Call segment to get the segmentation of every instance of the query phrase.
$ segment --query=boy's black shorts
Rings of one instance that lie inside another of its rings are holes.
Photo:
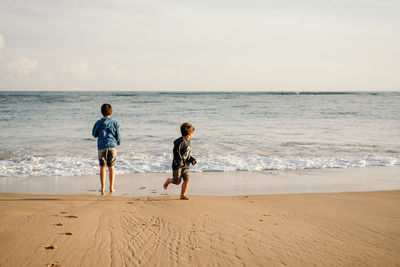
[[[188,181],[190,178],[190,172],[189,168],[184,168],[182,169],[180,168],[176,170],[173,170],[173,176],[172,183],[178,185],[181,183],[181,179],[185,180],[183,181]]]

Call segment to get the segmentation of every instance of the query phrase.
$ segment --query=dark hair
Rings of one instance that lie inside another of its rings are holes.
[[[103,116],[108,116],[112,114],[112,106],[109,104],[106,103],[102,105],[101,108],[101,112]]]
[[[182,124],[180,128],[182,136],[187,136],[194,132],[195,129],[193,125],[187,122],[186,122]]]

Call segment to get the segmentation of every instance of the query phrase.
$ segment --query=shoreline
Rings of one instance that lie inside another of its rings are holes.
[[[308,169],[283,171],[223,172],[192,172],[189,185],[188,195],[207,196],[269,195],[280,194],[325,193],[356,192],[391,191],[400,189],[400,166],[372,167],[341,169]],[[0,177],[0,193],[44,195],[87,195],[99,195],[98,190],[100,186],[99,178],[96,174],[88,176],[60,176],[16,177]],[[171,184],[167,191],[162,186],[166,178],[171,176],[171,173],[135,173],[133,174],[122,174],[116,175],[114,196],[139,197],[178,195],[181,187]],[[106,176],[106,188],[108,188],[108,180]]]

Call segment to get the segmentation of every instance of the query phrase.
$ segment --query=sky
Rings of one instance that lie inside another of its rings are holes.
[[[0,90],[59,90],[222,91],[400,91],[400,0],[205,0],[199,1],[185,0],[0,0]]]

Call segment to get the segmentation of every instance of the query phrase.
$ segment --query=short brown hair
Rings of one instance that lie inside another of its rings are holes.
[[[180,128],[182,136],[187,136],[194,132],[195,129],[193,125],[187,122],[186,122],[182,124]]]
[[[113,110],[112,111],[112,106],[109,104],[106,103],[102,105],[101,108],[101,112],[103,116],[109,116],[111,115]]]

